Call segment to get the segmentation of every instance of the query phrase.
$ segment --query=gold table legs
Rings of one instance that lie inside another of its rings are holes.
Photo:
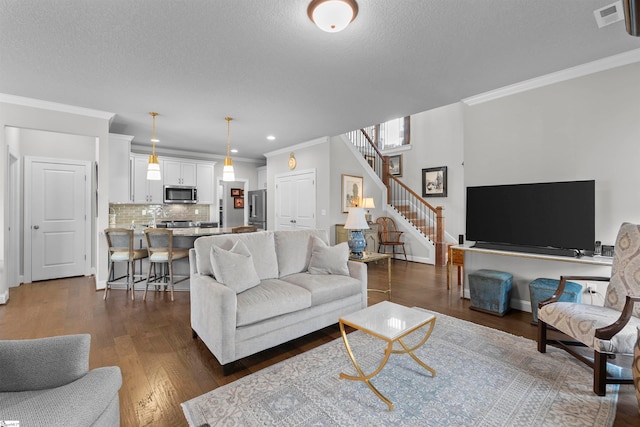
[[[395,339],[391,340],[372,334],[367,331],[362,331],[388,342],[383,359],[379,366],[371,374],[365,374],[356,360],[349,343],[343,321],[339,322],[341,334],[348,354],[359,376],[351,375],[341,372],[339,378],[348,380],[363,381],[373,391],[375,395],[388,405],[389,412],[394,410],[393,403],[387,398],[369,381],[378,374],[386,364],[391,354],[409,354],[411,358],[428,371],[435,377],[436,371],[421,360],[413,352],[422,346],[430,336],[435,325],[436,318],[434,317],[420,326],[408,331]],[[408,347],[403,340],[404,337],[422,328],[429,324],[429,329],[422,340],[413,347]],[[399,343],[402,349],[392,349],[395,342]]]

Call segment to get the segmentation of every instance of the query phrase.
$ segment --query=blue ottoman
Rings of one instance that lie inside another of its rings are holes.
[[[533,317],[532,324],[538,324],[538,303],[552,297],[559,284],[559,280],[547,278],[537,278],[529,284],[531,306]],[[578,283],[567,281],[564,291],[559,300],[562,302],[581,302],[582,286]]]
[[[468,276],[471,301],[471,309],[497,315],[502,316],[509,310],[509,303],[513,280],[513,276],[509,273],[493,270],[481,269],[469,274]]]

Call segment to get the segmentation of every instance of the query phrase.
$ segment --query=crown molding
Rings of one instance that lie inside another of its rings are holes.
[[[626,52],[556,72],[528,80],[474,96],[463,99],[462,102],[467,105],[471,106],[495,100],[504,97],[542,87],[561,82],[592,74],[630,64],[640,62],[640,49],[636,49]]]
[[[156,154],[160,157],[164,156],[178,158],[204,161],[202,160],[211,161],[223,160],[227,155],[222,155],[178,149],[168,148],[164,148],[156,146]],[[149,155],[151,151],[151,146],[132,142],[131,145],[131,153]],[[249,163],[264,164],[264,160],[251,158],[247,158],[235,156],[232,156],[232,160],[234,161]]]
[[[263,155],[268,158],[278,155],[290,153],[293,150],[298,150],[310,147],[316,145],[328,142],[330,137],[322,137],[316,139],[294,145],[266,153]]]
[[[102,119],[111,121],[115,116],[115,113],[108,112],[70,105],[19,96],[0,93],[0,103],[5,103],[54,111],[75,114],[83,116]]]

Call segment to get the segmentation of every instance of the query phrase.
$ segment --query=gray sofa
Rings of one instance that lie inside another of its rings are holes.
[[[20,427],[41,426],[79,426],[118,426],[120,422],[118,391],[123,383],[119,367],[105,367],[89,370],[90,335],[82,334],[27,340],[0,340],[0,420],[20,421]]]
[[[367,272],[365,264],[349,261],[347,243],[330,248],[326,230],[297,230],[293,231],[267,231],[252,233],[199,237],[190,251],[190,271],[191,324],[194,338],[199,336],[223,367],[225,374],[232,372],[234,361],[280,344],[338,322],[339,317],[367,307]]]

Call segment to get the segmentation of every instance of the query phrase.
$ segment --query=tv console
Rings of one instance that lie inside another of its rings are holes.
[[[490,269],[508,272],[513,275],[513,286],[511,298],[511,307],[523,311],[531,312],[529,289],[529,283],[538,278],[553,278],[558,279],[562,276],[601,276],[608,277],[611,273],[612,258],[600,256],[584,256],[580,257],[510,251],[474,247],[467,245],[458,245],[450,249],[462,252],[462,256],[458,257],[460,264],[454,264],[463,267],[464,275],[460,297],[469,298],[468,282],[467,278],[468,274],[481,269]],[[607,282],[588,282],[589,287],[595,290],[596,294],[583,295],[583,302],[602,305],[604,295],[606,291]],[[585,286],[587,282],[577,281]]]

